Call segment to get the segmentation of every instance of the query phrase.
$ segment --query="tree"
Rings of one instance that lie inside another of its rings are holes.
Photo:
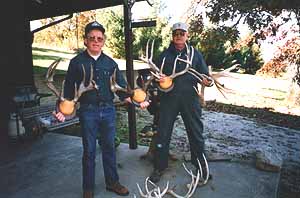
[[[229,47],[237,41],[238,35],[238,31],[234,28],[218,27],[206,28],[199,26],[201,28],[197,30],[197,27],[200,23],[196,20],[192,20],[190,23],[190,43],[197,48],[200,49],[203,54],[207,64],[219,69],[223,68],[227,68],[231,66],[231,61],[228,54],[226,52]]]
[[[53,47],[58,48],[56,47],[67,48],[73,50],[83,47],[82,37],[84,33],[84,28],[87,23],[95,19],[95,11],[90,11],[86,12],[77,13],[70,19],[49,27],[39,32],[35,33],[34,38],[34,42],[44,45],[48,47]],[[41,19],[40,22],[43,25],[47,25],[63,17],[50,17],[52,18]]]
[[[292,0],[263,0],[259,1],[251,0],[243,1],[235,0],[194,0],[191,9],[195,12],[191,12],[193,16],[196,16],[195,11],[197,7],[201,5],[206,6],[206,13],[208,17],[213,24],[224,25],[224,23],[231,20],[236,22],[230,27],[234,27],[241,23],[247,24],[253,31],[254,33],[255,42],[259,44],[258,40],[264,40],[268,36],[276,36],[280,27],[288,22],[293,21],[291,20],[296,19],[296,23],[299,32],[300,20],[300,2]],[[297,82],[298,85],[300,85],[300,60],[299,51],[296,51],[296,55],[283,56],[291,63],[288,65],[295,65],[294,73],[292,78],[294,83]],[[296,95],[300,95],[299,91]],[[274,67],[279,64],[277,64],[272,66]],[[287,57],[293,57],[291,59]]]

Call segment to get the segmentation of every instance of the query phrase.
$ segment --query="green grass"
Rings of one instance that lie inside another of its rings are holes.
[[[48,68],[38,66],[34,66],[33,69],[34,74],[46,74],[47,72],[47,70]],[[56,75],[65,75],[66,73],[66,71],[62,70],[58,70],[57,68],[56,73]]]
[[[68,52],[60,50],[50,49],[52,48],[47,48],[33,47],[32,49],[33,51],[37,51],[49,53],[51,54],[52,53],[57,53],[70,54],[74,54],[74,52]]]

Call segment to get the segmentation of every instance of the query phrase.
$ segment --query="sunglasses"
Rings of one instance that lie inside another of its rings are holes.
[[[173,32],[172,35],[173,37],[180,36],[184,36],[185,34],[186,33],[181,31],[179,32]]]
[[[91,37],[87,37],[88,40],[94,42],[98,41],[99,42],[103,42],[104,40],[104,38],[102,37],[97,37],[93,36]]]

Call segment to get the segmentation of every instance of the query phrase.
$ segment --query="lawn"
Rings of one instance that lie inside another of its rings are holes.
[[[231,77],[219,79],[224,85],[232,90],[232,92],[226,94],[226,98],[221,95],[215,87],[205,89],[205,99],[208,103],[203,109],[207,111],[213,111],[239,115],[256,120],[261,122],[300,130],[300,107],[297,107],[292,110],[286,108],[287,106],[285,99],[287,97],[290,81],[287,79],[282,79],[271,78],[254,75],[250,75],[235,73],[230,73]],[[35,47],[33,50],[33,56],[35,80],[37,86],[40,92],[50,92],[44,82],[44,78],[46,73],[47,67],[55,60],[62,57],[62,62],[59,64],[57,74],[54,79],[55,81],[55,85],[59,88],[64,77],[68,62],[75,54],[75,53]],[[122,142],[128,142],[128,125],[126,109],[119,109],[117,119],[118,135]],[[146,125],[151,123],[152,118],[148,112],[137,110],[137,130],[138,132]],[[79,130],[73,127],[62,131],[67,134],[80,136]],[[48,103],[56,100],[54,96],[43,100],[42,103]]]

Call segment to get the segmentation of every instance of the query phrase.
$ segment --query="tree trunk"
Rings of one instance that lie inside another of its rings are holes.
[[[286,99],[286,103],[288,107],[289,108],[300,107],[300,87],[297,83],[297,82],[293,80],[293,78],[296,74],[296,65],[291,65],[288,69],[287,73],[289,77],[290,80],[291,78],[291,81],[288,94]]]

